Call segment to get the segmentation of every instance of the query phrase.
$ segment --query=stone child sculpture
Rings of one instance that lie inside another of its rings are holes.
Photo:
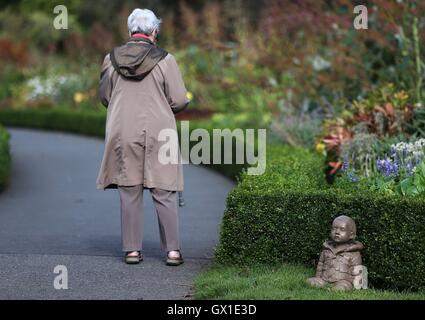
[[[315,277],[307,279],[307,283],[313,286],[320,287],[330,284],[336,290],[349,290],[353,289],[354,278],[358,275],[362,267],[362,260],[360,252],[363,248],[362,243],[355,241],[356,235],[356,226],[354,220],[347,216],[342,215],[334,219],[330,235],[331,239],[326,241],[323,245],[323,249],[321,253]]]

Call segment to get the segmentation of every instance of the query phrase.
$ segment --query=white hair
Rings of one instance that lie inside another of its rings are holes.
[[[156,29],[159,34],[160,26],[161,22],[162,24],[162,19],[157,18],[155,14],[151,10],[147,9],[136,9],[128,16],[128,29],[130,33],[145,33],[143,34],[151,35]]]

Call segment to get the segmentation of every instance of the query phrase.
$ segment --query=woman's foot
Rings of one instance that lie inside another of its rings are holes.
[[[128,264],[137,264],[141,261],[143,261],[143,259],[142,255],[140,251],[133,251],[131,252],[126,252],[125,258],[125,262]]]
[[[167,254],[167,259],[166,264],[170,266],[177,266],[184,263],[184,261],[180,251],[176,250],[172,250],[174,251],[169,251]]]

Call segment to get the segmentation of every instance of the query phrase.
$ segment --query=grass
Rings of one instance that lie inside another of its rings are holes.
[[[301,266],[284,264],[279,266],[257,265],[247,267],[216,265],[209,270],[199,275],[195,280],[195,284],[194,299],[252,300],[250,299],[261,300],[265,299],[272,300],[425,300],[425,292],[401,292],[367,289],[369,290],[355,290],[348,292],[339,292],[333,291],[328,288],[322,289],[313,288],[305,283],[305,279],[314,275],[314,270]]]

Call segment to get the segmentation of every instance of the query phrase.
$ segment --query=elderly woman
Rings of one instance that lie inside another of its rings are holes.
[[[149,188],[158,216],[161,248],[167,252],[166,265],[179,265],[184,262],[180,250],[176,191],[183,191],[182,161],[167,163],[159,160],[159,152],[162,145],[166,142],[159,138],[159,133],[164,129],[177,130],[174,114],[186,108],[189,102],[186,89],[179,68],[173,55],[155,44],[161,22],[152,11],[145,9],[135,9],[128,18],[129,39],[121,46],[115,48],[105,57],[102,68],[99,93],[102,104],[107,108],[104,154],[96,184],[98,189],[118,189],[120,198],[122,243],[126,263],[138,263],[143,260],[142,253],[143,223],[143,190]]]

